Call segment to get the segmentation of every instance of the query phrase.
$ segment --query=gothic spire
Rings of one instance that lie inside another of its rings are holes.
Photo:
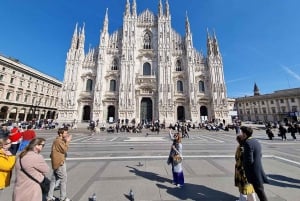
[[[132,15],[136,17],[137,15],[137,9],[136,0],[133,0],[132,11]]]
[[[186,47],[189,49],[193,47],[192,34],[191,35],[190,25],[187,13],[186,11],[185,27],[185,33]]]
[[[218,42],[215,31],[214,30],[213,43],[214,48],[212,49],[214,49],[214,53],[215,55],[219,55],[220,51],[219,53],[219,47]]]
[[[84,48],[85,38],[85,23],[84,23],[81,31],[79,35],[79,48]]]
[[[159,0],[158,11],[158,15],[159,17],[163,15],[163,9],[161,0]]]
[[[105,19],[104,17],[103,27],[102,33],[103,31],[103,33],[106,32],[108,33],[108,8],[106,8]]]
[[[165,7],[165,15],[168,17],[170,14],[169,5],[168,0],[166,0]]]
[[[256,83],[254,85],[254,96],[256,96],[260,95],[259,89]]]
[[[129,0],[127,0],[126,5],[126,9],[124,15],[125,16],[130,16],[130,4]]]
[[[102,46],[106,46],[106,43],[107,45],[109,35],[108,30],[108,8],[106,8],[106,11],[103,23],[103,27],[101,31],[100,37],[100,41],[99,45]]]
[[[73,35],[71,44],[71,48],[75,49],[77,47],[78,37],[78,23],[76,23],[76,24]]]
[[[190,29],[190,25],[187,12],[186,10],[186,16],[185,27],[186,35],[189,35],[191,33]]]
[[[208,28],[207,29],[207,56],[209,56],[213,54],[212,47],[212,41]]]
[[[210,36],[208,28],[207,29],[207,39],[210,39]]]

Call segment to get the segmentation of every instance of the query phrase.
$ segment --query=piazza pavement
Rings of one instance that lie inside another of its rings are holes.
[[[68,154],[67,164],[68,178],[67,189],[68,197],[75,201],[89,201],[91,195],[95,193],[98,201],[123,201],[130,200],[129,191],[132,190],[135,201],[177,201],[181,200],[198,201],[234,201],[238,199],[238,190],[234,185],[234,154],[236,146],[235,137],[235,131],[231,130],[227,132],[223,131],[216,132],[195,129],[190,131],[190,138],[183,138],[184,158],[183,162],[185,181],[185,185],[181,188],[173,185],[171,180],[172,176],[171,167],[167,165],[166,161],[171,143],[168,138],[168,130],[162,130],[159,135],[146,130],[139,134],[127,133],[113,133],[101,132],[91,136],[85,127],[70,131],[73,137]],[[263,128],[255,127],[254,136],[261,142],[263,149],[263,165],[270,182],[265,188],[269,201],[300,201],[300,159],[299,155],[300,149],[300,141],[294,141],[289,137],[288,141],[282,141],[277,137],[272,141],[268,140]],[[50,167],[49,155],[52,141],[56,136],[56,130],[37,130],[38,136],[45,137],[47,144],[42,153]],[[15,178],[13,173],[11,186],[4,190],[4,201],[10,201]],[[59,191],[55,191],[55,195],[59,198]]]

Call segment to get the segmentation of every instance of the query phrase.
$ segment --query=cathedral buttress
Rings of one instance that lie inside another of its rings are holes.
[[[129,1],[127,1],[123,19],[122,45],[120,63],[120,69],[119,92],[119,117],[126,119],[132,119],[132,115],[134,115],[135,107],[135,90],[134,88],[135,84],[135,80],[133,75],[135,74],[134,58],[135,58],[134,52],[135,46],[135,31],[137,16],[136,9],[137,11],[136,1],[133,1],[132,8],[131,7],[132,13],[130,11],[130,5]]]
[[[105,80],[104,75],[105,70],[106,70],[105,66],[108,65],[106,59],[105,61],[108,44],[109,37],[108,28],[109,24],[108,15],[108,9],[106,9],[105,15],[103,23],[103,27],[101,32],[100,35],[100,42],[99,46],[98,57],[96,67],[96,78],[95,83],[94,94],[93,113],[94,119],[99,118],[100,115],[101,117],[101,112],[103,112],[103,107],[102,103],[104,95],[105,90],[103,86],[103,81]]]
[[[80,81],[80,77],[79,72],[81,71],[82,65],[84,58],[84,45],[85,39],[84,32],[84,28],[78,32],[78,25],[76,24],[72,39],[70,48],[67,54],[66,65],[64,77],[64,79],[62,91],[62,97],[66,97],[62,99],[61,98],[60,104],[61,102],[61,108],[67,110],[76,110],[77,105],[78,93],[78,82]]]
[[[172,100],[174,96],[173,86],[172,73],[172,65],[171,44],[171,35],[172,31],[171,26],[171,19],[170,15],[168,2],[166,2],[165,7],[164,13],[162,13],[163,7],[160,0],[158,7],[158,54],[157,58],[158,66],[157,80],[158,86],[157,85],[158,95],[159,117],[164,118],[163,120],[174,119],[174,114],[172,111],[174,107],[173,106],[174,102],[170,100]]]
[[[227,118],[228,114],[227,101],[227,95],[223,68],[222,57],[220,53],[216,35],[212,37],[211,37],[208,32],[207,39],[207,60],[210,73],[211,96],[212,100],[211,102],[212,106],[212,118],[216,119],[220,119]]]
[[[192,110],[196,110],[195,106],[196,98],[197,98],[195,94],[195,70],[193,60],[193,44],[192,35],[190,27],[190,25],[187,13],[186,12],[185,29],[185,37],[186,55],[187,67],[186,71],[187,83],[186,82],[187,90],[187,94],[189,98],[189,108],[186,109],[190,109],[189,113],[190,115]],[[193,111],[193,114],[196,114],[196,111]],[[189,118],[192,119],[192,117]]]

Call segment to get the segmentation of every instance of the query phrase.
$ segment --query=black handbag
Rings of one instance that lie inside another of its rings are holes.
[[[30,178],[39,184],[41,188],[42,192],[44,195],[48,194],[50,188],[50,184],[51,182],[45,175],[43,180],[44,181],[40,182],[29,174],[29,173],[24,170],[22,166],[21,159],[21,157],[19,161],[20,161],[21,170]]]

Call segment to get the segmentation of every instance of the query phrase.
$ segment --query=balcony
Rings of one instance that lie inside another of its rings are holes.
[[[92,91],[84,91],[80,93],[80,99],[91,99],[92,100],[93,99],[93,95]]]
[[[136,78],[136,84],[138,84],[144,86],[149,86],[156,85],[156,76],[154,75],[137,75]]]

